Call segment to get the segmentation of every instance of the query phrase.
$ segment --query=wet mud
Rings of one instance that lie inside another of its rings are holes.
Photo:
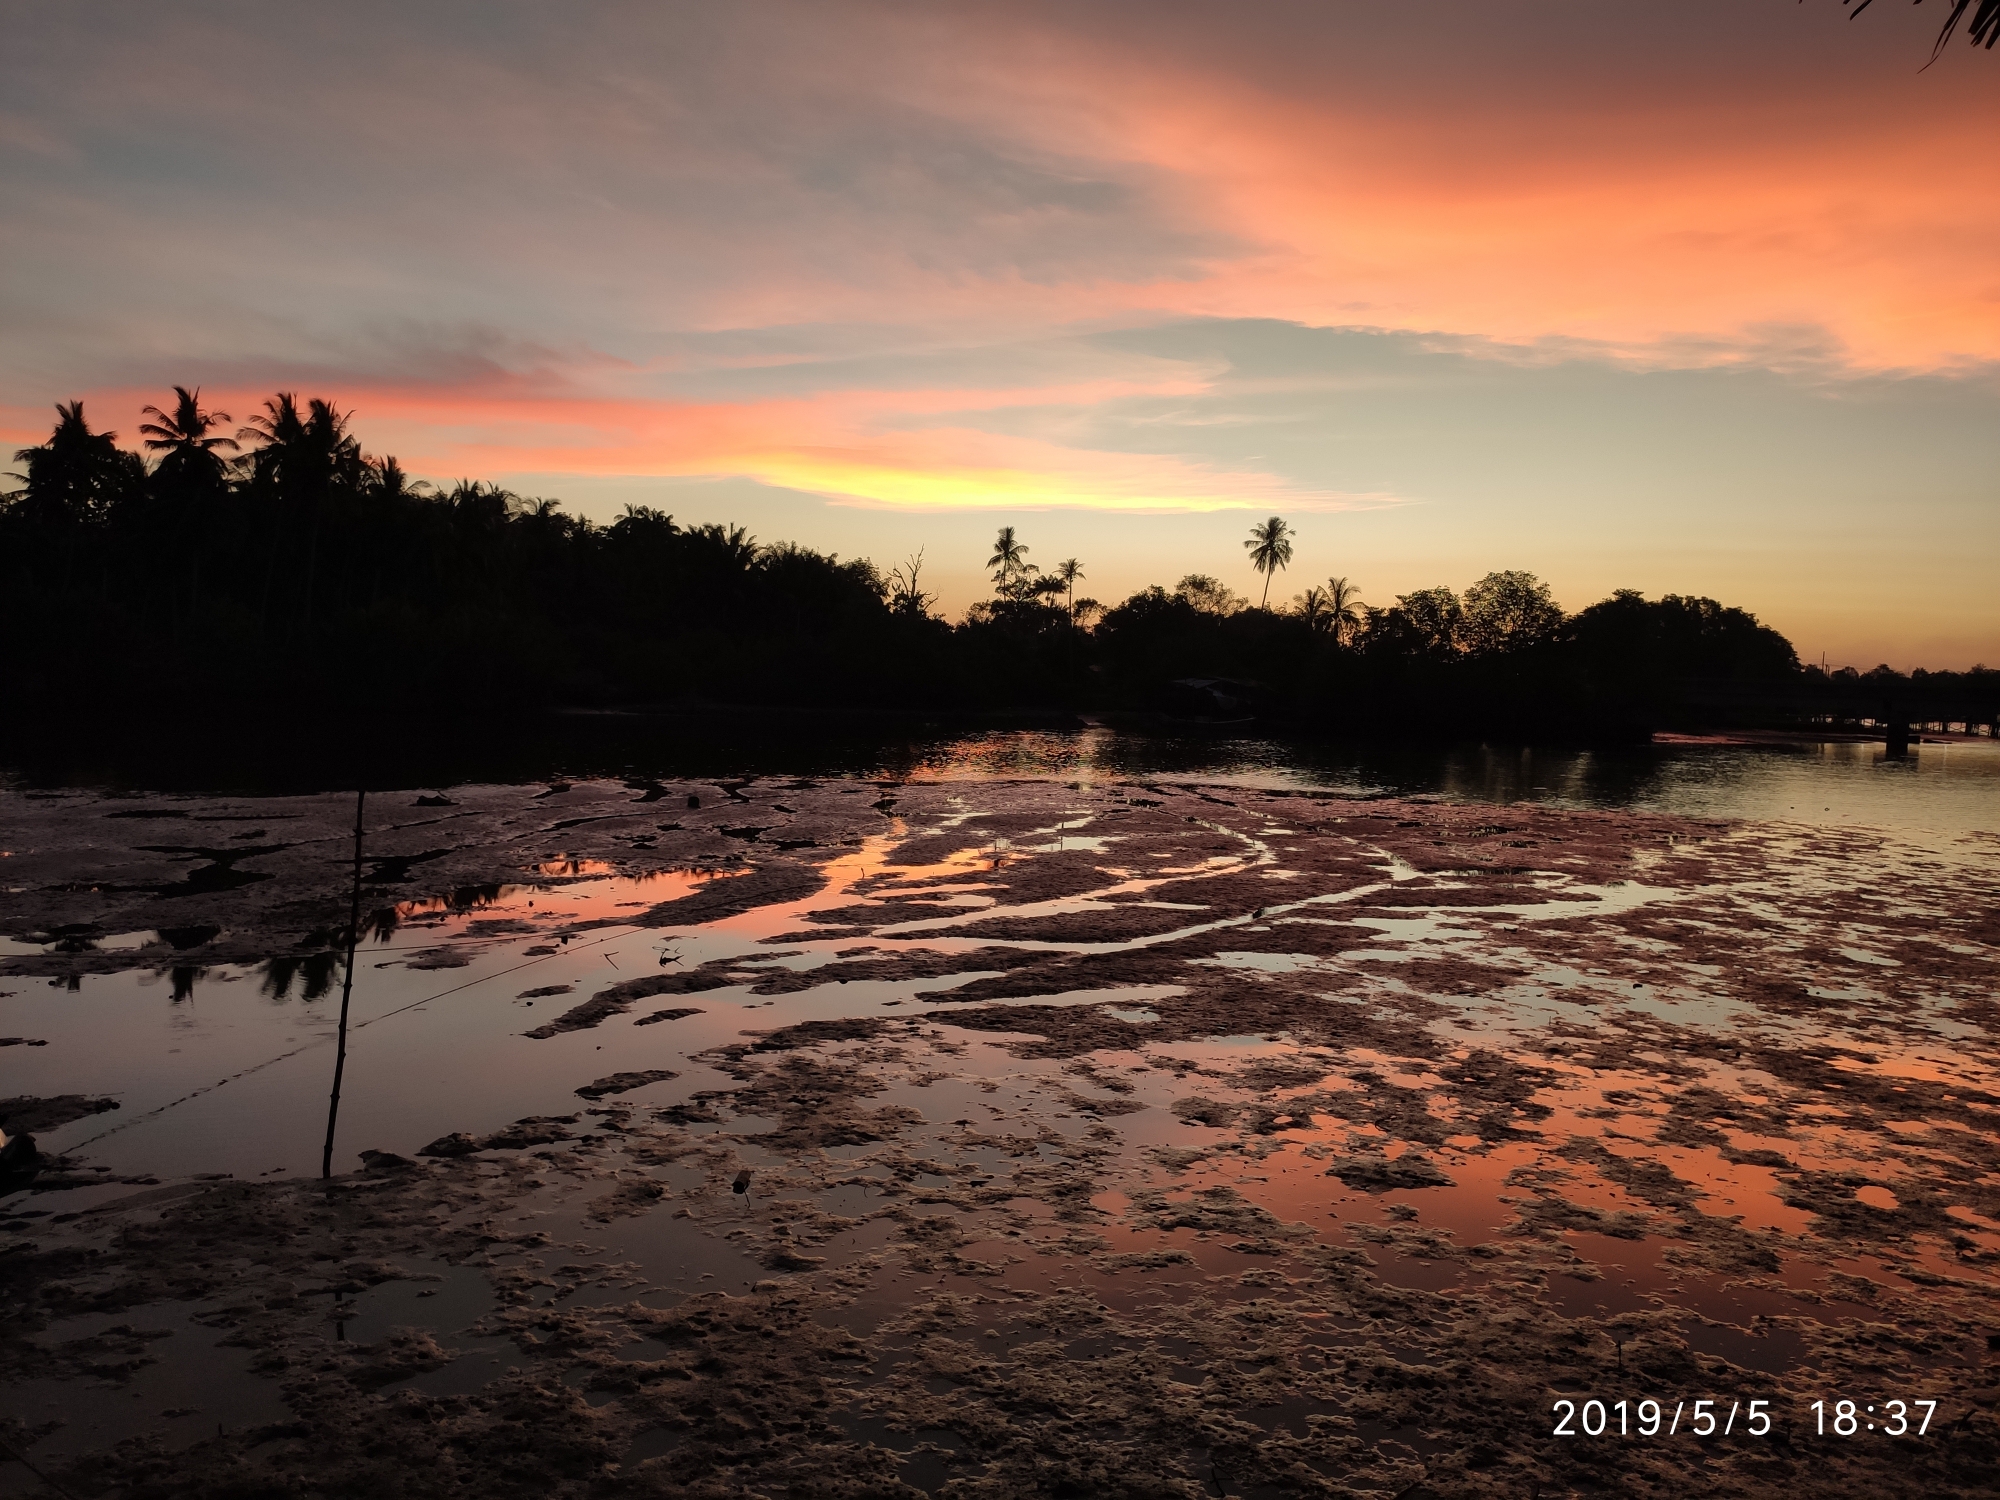
[[[558,1085],[568,1109],[350,1142],[335,1179],[137,1178],[62,1142],[41,1178],[2,1199],[0,1494],[146,1495],[1973,1496],[2000,1489],[1999,876],[1992,839],[1923,846],[1852,830],[1167,784],[754,782],[468,789],[370,800],[370,938],[400,962],[483,974],[514,1065]],[[341,949],[352,802],[65,795],[6,802],[10,904],[0,990],[127,972],[299,971]],[[525,987],[512,966],[570,956],[615,931],[655,972]],[[103,1096],[76,1092],[0,1102],[79,1133]],[[1644,1435],[1642,1401],[1676,1421]],[[1712,1433],[1682,1409],[1715,1402]]]

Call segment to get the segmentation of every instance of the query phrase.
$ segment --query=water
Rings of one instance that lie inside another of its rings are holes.
[[[912,777],[1163,777],[1237,784],[1310,787],[1355,796],[1431,796],[1504,805],[1530,801],[1562,807],[1661,812],[1681,816],[1784,820],[1816,826],[1873,827],[1937,836],[2000,832],[2000,743],[1975,737],[1926,742],[1898,760],[1875,743],[1659,744],[1606,750],[1475,744],[1430,749],[1256,738],[1181,738],[1131,734],[1095,727],[1073,732],[998,732],[955,739],[879,768]]]
[[[1322,789],[1355,796],[1433,796],[1503,805],[1526,801],[1569,807],[1795,821],[1815,826],[1876,827],[1945,838],[2000,831],[2000,742],[1976,737],[1932,737],[1893,760],[1880,743],[1790,740],[1772,735],[1765,743],[1661,743],[1590,749],[1493,743],[1424,746],[1367,740],[1143,733],[1072,721],[1070,727],[957,731],[945,726],[868,727],[782,717],[664,720],[582,716],[553,723],[539,719],[465,743],[419,735],[369,740],[370,756],[334,753],[324,741],[276,746],[248,734],[193,752],[180,737],[96,738],[85,747],[0,750],[0,787],[88,786],[259,794],[351,788],[551,781],[609,776],[648,779],[802,776],[864,779],[1171,778]]]
[[[414,896],[360,947],[336,1172],[370,1148],[407,1154],[455,1130],[481,1136],[528,1116],[564,1119],[554,1141],[482,1154],[497,1223],[552,1235],[556,1250],[499,1254],[484,1269],[405,1256],[400,1275],[340,1303],[335,1339],[360,1346],[419,1325],[457,1352],[384,1390],[470,1394],[524,1361],[482,1288],[518,1272],[532,1304],[598,1320],[603,1349],[644,1361],[650,1312],[719,1290],[744,1299],[772,1272],[835,1298],[818,1320],[854,1333],[868,1352],[829,1420],[928,1490],[985,1458],[970,1434],[1037,1420],[1020,1396],[982,1408],[997,1380],[1072,1382],[1083,1409],[1097,1363],[1187,1423],[1192,1389],[1227,1422],[1187,1438],[1195,1477],[1216,1451],[1275,1475],[1287,1461],[1395,1493],[1415,1455],[1459,1448],[1475,1421],[1396,1408],[1403,1370],[1457,1366],[1460,1339],[1558,1340],[1518,1360],[1531,1386],[1480,1397],[1533,1441],[1542,1374],[1581,1394],[1662,1394],[1645,1361],[1689,1350],[1688,1395],[1782,1396],[1795,1429],[1813,1392],[1870,1377],[1827,1331],[1890,1323],[1920,1356],[1890,1355],[1901,1388],[1951,1398],[1984,1356],[1961,1335],[2000,1263],[2000,1219],[1977,1187],[1980,1131],[2000,1093],[1989,1023],[1991,860],[2000,818],[2000,745],[1937,743],[1895,762],[1870,745],[1665,745],[1613,753],[1480,747],[1371,753],[1266,740],[1157,739],[1087,726],[798,753],[787,771],[865,770],[869,785],[702,784],[704,806],[770,834],[738,845],[756,863],[782,860],[787,819],[844,814],[860,833],[813,851],[821,888],[711,920],[646,925],[647,909],[704,893],[716,876],[627,835],[684,820],[679,753],[634,751],[617,773],[675,783],[649,803],[618,783],[459,789],[523,852],[545,831],[573,851],[458,901]],[[133,1193],[220,1173],[275,1184],[316,1171],[338,995],[264,962],[163,965],[147,932],[107,935],[91,956],[139,968],[0,979],[0,1032],[46,1043],[0,1051],[10,1094],[115,1096],[122,1107],[44,1133],[75,1165],[65,1187],[0,1202],[14,1234],[83,1228]],[[33,1450],[50,1461],[137,1433],[185,1444],[196,1429],[275,1419],[272,1390],[204,1330],[226,1310],[159,1302],[124,1319],[158,1360],[113,1399],[54,1377],[14,1388],[35,1410],[75,1413]],[[560,1378],[632,1426],[610,1456],[632,1465],[688,1462],[682,1428],[573,1363]],[[726,982],[640,1001],[594,1026],[535,1040],[523,1034],[609,985],[699,970]],[[953,993],[1048,961],[1084,966],[1019,990],[991,1020]],[[863,1024],[764,1061],[741,1050],[782,1027]],[[63,945],[16,935],[0,958],[60,968]],[[880,1130],[813,1145],[812,1128],[875,1113]],[[672,1076],[592,1100],[592,1081],[652,1070]],[[205,1411],[169,1403],[177,1376],[211,1384]],[[38,1335],[45,1347],[99,1336],[74,1320]],[[606,1219],[605,1194],[639,1187],[636,1210]]]
[[[1633,811],[1891,831],[1907,843],[1987,858],[2000,825],[2000,745],[1984,742],[1926,743],[1898,761],[1873,744],[1665,745],[1614,752],[1493,747],[1371,752],[1266,739],[1161,738],[1092,727],[1068,731],[992,731],[905,749],[891,761],[841,748],[830,759],[916,782],[983,783],[1052,778],[1084,784],[1115,779],[1312,790],[1359,798],[1420,796],[1459,802]],[[664,951],[691,965],[729,953],[761,965],[775,962],[755,944],[795,926],[810,908],[840,905],[848,886],[880,874],[880,845],[858,860],[836,861],[826,893],[663,939],[640,928],[612,927],[549,953],[547,934],[683,895],[701,882],[686,871],[621,878],[602,860],[543,864],[560,886],[507,886],[461,910],[447,901],[409,901],[394,934],[362,942],[344,1134],[404,1152],[455,1129],[488,1132],[521,1115],[581,1108],[550,1061],[601,1054],[603,1035],[588,1030],[522,1047],[516,1033],[596,989],[657,967]],[[247,1176],[303,1171],[317,1159],[314,1116],[279,1104],[316,1089],[337,1008],[337,986],[309,1000],[261,966],[217,966],[175,979],[188,991],[169,995],[167,970],[150,967],[62,982],[0,979],[0,1032],[63,1044],[5,1052],[10,1092],[114,1094],[123,1110],[44,1134],[58,1151],[86,1142],[116,1174],[173,1174],[189,1165]],[[766,1026],[830,1013],[823,1002],[757,1001],[740,985],[692,1000],[704,1014],[622,1036],[616,1069],[653,1068],[729,1039],[747,1015]],[[966,895],[958,912],[926,907],[877,930],[947,952],[981,944],[952,930],[982,916],[989,897]],[[1398,947],[1465,915],[1454,909],[1361,920]],[[925,981],[843,987],[838,1013],[907,1004]],[[1197,965],[1279,971],[1316,963],[1308,956],[1250,951],[1194,960]],[[1067,1003],[1120,1004],[1141,1025],[1151,990],[1080,994]],[[789,965],[825,962],[843,942],[792,944]],[[0,937],[0,956],[44,956],[61,945]],[[96,940],[98,952],[134,950],[154,934],[130,932]],[[1025,918],[1077,910],[1076,900],[1008,908]],[[1644,885],[1588,894],[1627,905],[1647,898]],[[1522,1018],[1562,1013],[1559,1001],[1523,1003]],[[1162,936],[1204,930],[1197,908]],[[377,1025],[391,1020],[396,1040],[377,1055]],[[449,952],[452,967],[431,971],[423,961]],[[1081,826],[1067,829],[1069,847],[1087,847]],[[802,759],[823,768],[824,746]],[[1071,952],[1106,946],[1064,941]]]

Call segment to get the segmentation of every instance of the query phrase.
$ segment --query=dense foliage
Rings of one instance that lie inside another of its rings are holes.
[[[1633,732],[1702,720],[1771,718],[1826,678],[1802,672],[1787,641],[1743,611],[1698,598],[1645,599],[1629,590],[1567,616],[1532,574],[1495,572],[1464,591],[1422,589],[1370,611],[1344,577],[1307,590],[1282,610],[1253,606],[1202,574],[1144,590],[1107,611],[1076,592],[1084,568],[1073,558],[1043,573],[1010,527],[994,547],[994,595],[954,625],[937,618],[920,584],[921,558],[891,570],[635,507],[605,526],[470,480],[440,492],[410,483],[394,460],[365,456],[335,405],[278,394],[240,431],[178,387],[170,408],[147,408],[143,458],[88,426],[80,402],[62,406],[48,442],[18,454],[20,488],[0,502],[0,603],[15,703],[59,708],[132,700],[191,713],[231,705],[326,712],[703,701],[939,709],[1042,707],[1149,710],[1211,721],[1272,715],[1317,724]],[[1265,588],[1291,558],[1287,526],[1260,522],[1250,545]],[[1875,676],[1855,701],[1910,688]]]
[[[235,438],[217,437],[229,418],[202,410],[194,393],[178,391],[175,409],[148,424],[152,468],[87,428],[80,405],[65,406],[49,443],[18,455],[25,484],[0,513],[10,651],[19,685],[41,695],[133,690],[205,704],[219,697],[383,702],[598,701],[686,697],[897,700],[866,666],[900,660],[927,678],[945,672],[943,624],[885,606],[885,583],[872,566],[789,546],[762,547],[738,528],[686,525],[642,507],[603,527],[470,480],[433,494],[409,483],[394,460],[366,458],[333,404],[279,395]]]

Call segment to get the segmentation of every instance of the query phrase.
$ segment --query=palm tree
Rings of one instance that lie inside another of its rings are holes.
[[[21,499],[25,514],[39,524],[56,529],[69,525],[91,524],[107,518],[138,466],[141,479],[144,471],[136,456],[115,447],[115,432],[90,432],[81,400],[56,405],[59,419],[45,445],[17,450],[13,458],[26,466],[26,472],[12,476],[25,480],[26,488]]]
[[[1328,626],[1341,644],[1346,644],[1363,623],[1365,610],[1361,603],[1358,589],[1344,576],[1334,576],[1328,580],[1328,586],[1323,596]]]
[[[1971,43],[1975,48],[1983,45],[1990,51],[2000,39],[2000,0],[1980,0],[1969,30]],[[1952,7],[1934,44],[1932,62],[1939,56],[1967,10],[1971,8],[1972,0],[1952,0]],[[1874,0],[1863,0],[1850,14],[1851,20],[1869,7]],[[1842,0],[1845,5],[1853,0]],[[1923,0],[1913,0],[1920,5]]]
[[[1250,539],[1244,543],[1254,568],[1265,577],[1264,593],[1259,608],[1266,608],[1271,577],[1276,571],[1288,566],[1293,554],[1292,530],[1282,518],[1274,516],[1264,522],[1253,525]]]
[[[209,436],[213,429],[232,420],[226,412],[204,411],[199,404],[200,391],[176,385],[174,409],[171,414],[151,405],[142,408],[142,416],[153,419],[140,425],[146,450],[164,454],[159,471],[163,477],[192,489],[213,490],[219,486],[225,469],[218,449],[237,450],[239,442],[227,436]]]
[[[257,451],[250,456],[258,473],[268,472],[293,497],[306,497],[344,478],[359,479],[362,461],[358,441],[349,432],[350,413],[343,413],[324,398],[312,398],[302,412],[295,393],[281,392],[264,403],[265,411],[237,433],[237,439],[256,445]]]
[[[243,461],[256,477],[282,481],[286,456],[304,440],[305,424],[295,392],[280,392],[265,401],[263,414],[252,418],[236,435],[239,441],[254,446]]]
[[[1329,628],[1326,611],[1327,607],[1327,596],[1325,591],[1315,586],[1311,586],[1301,595],[1296,597],[1296,612],[1310,630],[1317,631]]]
[[[562,512],[560,502],[554,499],[538,498],[523,503],[517,514],[518,535],[525,538],[533,555],[542,562],[546,562],[550,554],[566,540],[580,533],[580,527]],[[588,523],[582,523],[581,532],[588,532]]]
[[[617,520],[607,529],[613,540],[621,544],[632,545],[643,539],[657,545],[682,534],[672,515],[650,506],[628,503]]]
[[[229,413],[202,409],[199,390],[175,385],[171,413],[150,405],[143,408],[141,416],[152,419],[139,424],[146,450],[163,455],[153,477],[156,530],[155,557],[175,556],[178,567],[174,577],[185,576],[189,615],[199,610],[205,533],[217,518],[212,514],[225,491],[227,464],[221,451],[238,449],[236,440],[213,430],[231,421]],[[176,610],[169,615],[173,630],[180,629]]]
[[[310,631],[313,616],[318,546],[326,498],[339,486],[360,490],[366,471],[358,440],[347,430],[351,413],[342,413],[327,400],[314,397],[302,414],[295,392],[281,392],[265,402],[265,410],[236,435],[257,448],[247,456],[253,480],[273,493],[283,507],[272,530],[272,547],[268,558],[261,614],[268,615],[269,599],[283,531],[305,531],[304,579],[301,597],[303,625]]]
[[[1025,554],[1030,549],[1018,540],[1015,529],[1012,525],[1002,527],[997,535],[993,553],[986,566],[996,570],[993,576],[1000,592],[1006,592],[1010,582],[1015,576],[1026,572]]]
[[[1049,576],[1060,584],[1066,594],[1066,610],[1073,625],[1075,622],[1075,601],[1074,584],[1084,577],[1084,571],[1078,559],[1072,557],[1063,561],[1054,568]]]
[[[431,487],[427,481],[411,480],[394,455],[379,457],[365,457],[363,463],[367,473],[364,479],[365,492],[373,498],[388,501],[401,501],[417,498],[416,492]]]
[[[747,572],[755,563],[763,550],[744,526],[706,523],[688,530],[687,537],[713,549],[711,555],[726,571]]]
[[[441,499],[450,517],[463,530],[476,531],[496,528],[506,520],[515,496],[495,484],[462,478],[451,490],[442,494]]]

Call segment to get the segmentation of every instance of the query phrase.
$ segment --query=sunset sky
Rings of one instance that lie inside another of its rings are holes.
[[[1837,0],[1025,4],[803,3],[0,4],[0,437],[9,449],[45,438],[56,401],[76,397],[130,443],[140,407],[187,383],[242,420],[277,387],[336,399],[367,446],[434,480],[482,476],[602,519],[636,502],[890,564],[916,551],[954,614],[981,593],[992,531],[1014,523],[1043,565],[1077,555],[1099,600],[1200,570],[1255,595],[1240,539],[1265,514],[1293,520],[1300,546],[1273,599],[1341,572],[1377,605],[1411,589],[1525,567],[1575,609],[1619,587],[1709,594],[1754,610],[1814,661],[1950,668],[2000,658],[2000,200],[1989,175],[2000,114],[2000,56],[1955,43],[1925,71],[1947,0],[1876,6],[1852,21]]]

